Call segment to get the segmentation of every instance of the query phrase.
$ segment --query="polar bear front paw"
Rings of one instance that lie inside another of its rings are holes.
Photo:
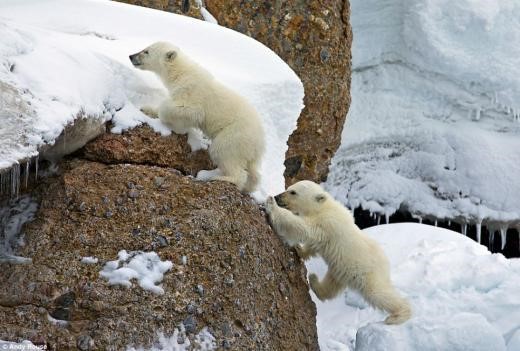
[[[266,212],[270,215],[277,206],[276,202],[273,196],[269,196],[266,200],[265,205]]]
[[[151,118],[158,118],[158,113],[157,109],[154,108],[149,106],[144,106],[140,108],[140,110],[141,112]]]

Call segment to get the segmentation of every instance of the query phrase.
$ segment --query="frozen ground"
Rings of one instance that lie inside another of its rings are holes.
[[[368,306],[360,296],[350,291],[331,301],[322,303],[312,294],[317,306],[317,324],[320,347],[322,351],[342,350],[377,351],[397,350],[402,351],[467,351],[483,351],[520,350],[520,296],[517,291],[520,284],[520,259],[506,259],[502,254],[491,254],[486,248],[455,232],[432,226],[413,223],[375,226],[364,231],[381,244],[391,263],[392,280],[400,292],[410,300],[414,313],[413,318],[401,326],[388,326],[382,323],[386,315]],[[314,259],[307,264],[308,270],[323,276],[327,265],[320,259]]]
[[[507,227],[520,226],[520,180],[520,79],[520,46],[511,44],[520,42],[520,2],[513,0],[463,0],[454,2],[445,0],[350,0],[354,36],[353,51],[352,102],[343,135],[341,148],[336,154],[326,188],[351,208],[361,208],[388,217],[400,208],[418,217],[453,220],[462,223],[482,224],[502,231],[504,237]]]
[[[133,69],[127,56],[160,39],[173,42],[210,71],[218,79],[243,95],[258,109],[268,133],[267,149],[261,172],[265,174],[257,197],[261,198],[267,193],[277,193],[284,188],[283,164],[288,136],[295,127],[298,116],[303,106],[303,85],[291,69],[269,49],[250,38],[215,24],[151,9],[102,0],[81,0],[77,1],[59,0],[2,0],[0,4],[0,81],[2,116],[6,122],[0,125],[0,169],[9,167],[24,157],[35,155],[37,148],[44,143],[52,144],[67,123],[71,123],[79,114],[103,120],[113,119],[115,132],[146,122],[162,133],[169,133],[157,120],[152,120],[141,113],[139,107],[158,103],[166,92],[154,74]],[[18,110],[27,111],[20,118]]]

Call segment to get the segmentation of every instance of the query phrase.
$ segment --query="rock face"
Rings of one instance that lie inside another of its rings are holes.
[[[172,168],[132,164],[107,164],[74,158],[61,164],[61,175],[43,180],[34,193],[41,203],[37,218],[25,227],[24,244],[16,254],[32,258],[32,265],[0,264],[0,340],[15,340],[27,339],[53,350],[122,350],[129,346],[151,346],[160,331],[167,336],[174,334],[176,328],[186,330],[177,340],[188,338],[196,351],[197,335],[203,328],[213,335],[218,349],[247,350],[318,350],[315,317],[316,311],[308,293],[305,268],[295,253],[287,248],[271,230],[261,209],[247,196],[241,194],[233,185],[222,182],[198,182]],[[116,259],[119,250],[132,251],[156,251],[161,259],[173,261],[173,268],[165,274],[162,284],[165,294],[157,295],[142,289],[134,281],[132,288],[111,286],[99,274],[105,263]],[[146,132],[137,139],[137,135],[115,136],[105,135],[86,148],[86,154],[104,161],[99,151],[104,145],[117,145],[107,153],[109,162],[120,160],[135,162],[117,146],[124,139],[146,141]],[[100,260],[94,264],[81,263],[81,258],[92,255]],[[154,144],[145,144],[141,148],[153,148]],[[129,143],[125,147],[132,148],[137,145]]]
[[[178,135],[173,133],[167,137],[163,137],[159,134],[154,132],[150,127],[145,125],[126,131],[121,134],[115,134],[107,133],[87,145],[84,150],[84,157],[90,160],[113,164],[116,163],[127,163],[153,165],[175,168],[184,174],[196,176],[197,172],[204,169],[214,169],[215,167],[209,158],[209,154],[204,150],[200,150],[193,152],[187,142],[187,135]]]
[[[248,35],[263,43],[277,53],[301,78],[305,88],[305,107],[298,121],[297,129],[288,140],[289,148],[286,155],[286,185],[291,184],[299,180],[308,179],[320,182],[326,179],[330,162],[341,141],[341,134],[350,103],[351,53],[352,32],[349,20],[350,16],[349,0],[328,0],[308,1],[304,0],[284,1],[247,1],[205,0],[205,6],[216,18],[220,24]],[[166,1],[124,0],[124,2],[180,13],[181,1]],[[200,14],[192,8],[189,14],[199,18]]]

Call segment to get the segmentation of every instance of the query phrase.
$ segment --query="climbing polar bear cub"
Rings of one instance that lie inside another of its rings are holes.
[[[309,279],[311,288],[320,300],[332,299],[347,287],[357,291],[373,306],[391,314],[385,320],[385,324],[400,324],[411,318],[411,309],[409,303],[401,297],[391,283],[389,265],[385,254],[375,241],[368,237],[356,226],[352,215],[344,206],[335,200],[317,184],[310,181],[301,181],[289,187],[284,193],[267,199],[266,210],[275,231],[290,245],[295,247],[300,257],[304,260],[319,254],[328,265],[328,270],[321,283],[315,274],[310,274]]]
[[[209,152],[210,157],[222,174],[211,179],[233,182],[242,192],[253,192],[257,188],[260,178],[259,169],[264,150],[265,136],[260,118],[254,107],[249,104],[247,100],[214,79],[210,73],[191,59],[175,46],[166,42],[157,42],[138,53],[129,56],[134,67],[156,73],[169,91],[169,98],[162,102],[158,109],[147,107],[142,110],[149,114],[156,114],[164,124],[178,134],[188,133],[194,128],[200,129],[211,141]]]

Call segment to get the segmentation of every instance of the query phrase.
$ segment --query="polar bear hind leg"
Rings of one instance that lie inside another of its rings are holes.
[[[401,297],[388,280],[388,282],[378,277],[370,276],[372,277],[367,277],[366,285],[360,290],[360,292],[369,304],[390,314],[385,320],[385,324],[401,324],[409,319],[412,313],[411,308],[407,300]]]
[[[345,285],[338,282],[331,273],[332,272],[328,271],[322,281],[320,282],[316,274],[309,274],[309,280],[310,286],[312,290],[321,301],[327,300],[335,297],[345,289]]]

